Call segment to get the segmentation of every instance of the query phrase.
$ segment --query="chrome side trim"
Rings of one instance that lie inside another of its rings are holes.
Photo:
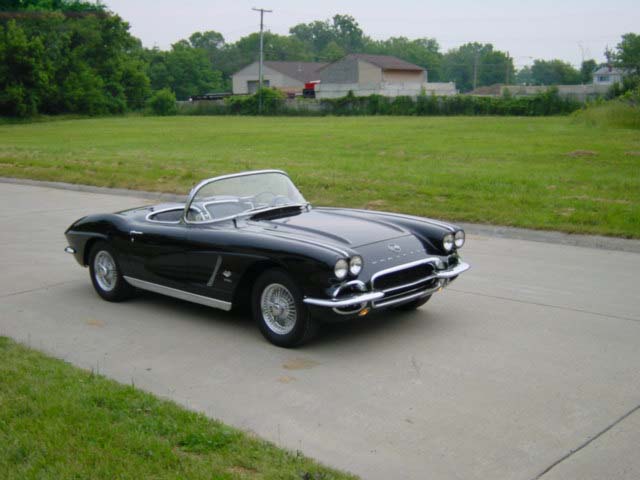
[[[184,291],[145,281],[127,276],[123,276],[125,280],[134,287],[149,291],[184,300],[220,309],[227,311],[231,310],[232,306],[231,302],[224,301]]]
[[[76,251],[73,247],[67,246],[64,250],[65,252],[71,254],[75,254],[76,252]]]
[[[384,292],[374,291],[372,292],[355,295],[347,299],[340,300],[332,299],[304,298],[303,302],[307,304],[324,307],[339,308],[362,304],[382,298],[384,296]]]
[[[213,272],[206,285],[210,287],[214,285],[213,284],[215,280],[215,278],[218,272],[222,262],[222,257],[219,255],[216,262]]]
[[[379,271],[373,274],[371,278],[371,282],[372,288],[374,288],[375,280],[381,276],[410,268],[419,265],[431,263],[436,264],[440,259],[437,257],[428,257],[428,258],[415,261],[399,265],[382,270]]]

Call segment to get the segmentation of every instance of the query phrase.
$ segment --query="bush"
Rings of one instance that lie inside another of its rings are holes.
[[[148,109],[152,114],[162,116],[176,115],[177,113],[176,98],[174,93],[170,90],[165,88],[157,91],[148,101],[147,104]]]
[[[274,115],[279,113],[283,113],[284,107],[284,94],[275,88],[263,88],[253,95],[243,96],[234,96],[225,98],[225,104],[228,108],[228,113],[232,114],[251,115],[263,114],[264,115]],[[260,98],[262,95],[262,109],[260,109]]]
[[[620,128],[640,129],[640,86],[633,90],[629,90],[618,98],[607,101],[600,100],[590,104],[574,114],[577,121],[583,122],[594,126]]]

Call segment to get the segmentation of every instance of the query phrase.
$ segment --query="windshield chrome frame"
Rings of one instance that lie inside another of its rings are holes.
[[[190,221],[187,217],[191,205],[198,191],[207,185],[219,181],[234,178],[254,175],[274,173],[283,175],[290,180],[293,185],[297,188],[287,173],[281,170],[275,169],[268,169],[264,170],[257,170],[219,176],[203,180],[194,187],[189,194],[184,208],[182,220],[186,224],[208,224],[233,220],[237,218],[251,216],[258,213],[266,211],[273,208],[292,207],[298,206],[305,207],[309,205],[309,202],[284,205],[276,207],[266,207],[262,209],[247,211],[224,217],[200,221]]]

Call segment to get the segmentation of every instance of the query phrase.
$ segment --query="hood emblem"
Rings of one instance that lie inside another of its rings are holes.
[[[397,244],[395,243],[391,243],[387,245],[387,248],[391,251],[395,253],[399,253],[401,251],[401,247]]]

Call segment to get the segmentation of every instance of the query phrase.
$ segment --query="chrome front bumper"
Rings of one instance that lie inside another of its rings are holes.
[[[304,298],[304,303],[315,306],[332,308],[337,309],[341,308],[358,307],[365,308],[370,302],[372,308],[380,308],[395,304],[409,301],[429,295],[438,291],[444,287],[451,279],[456,277],[469,269],[471,265],[461,262],[451,269],[436,271],[431,275],[415,283],[423,283],[435,279],[439,280],[435,286],[431,286],[423,289],[417,288],[416,291],[411,291],[404,295],[399,295],[385,301],[384,298],[389,293],[381,290],[376,290],[355,294],[346,298],[333,298],[329,299],[309,298]],[[404,287],[400,286],[390,290],[398,290]]]

